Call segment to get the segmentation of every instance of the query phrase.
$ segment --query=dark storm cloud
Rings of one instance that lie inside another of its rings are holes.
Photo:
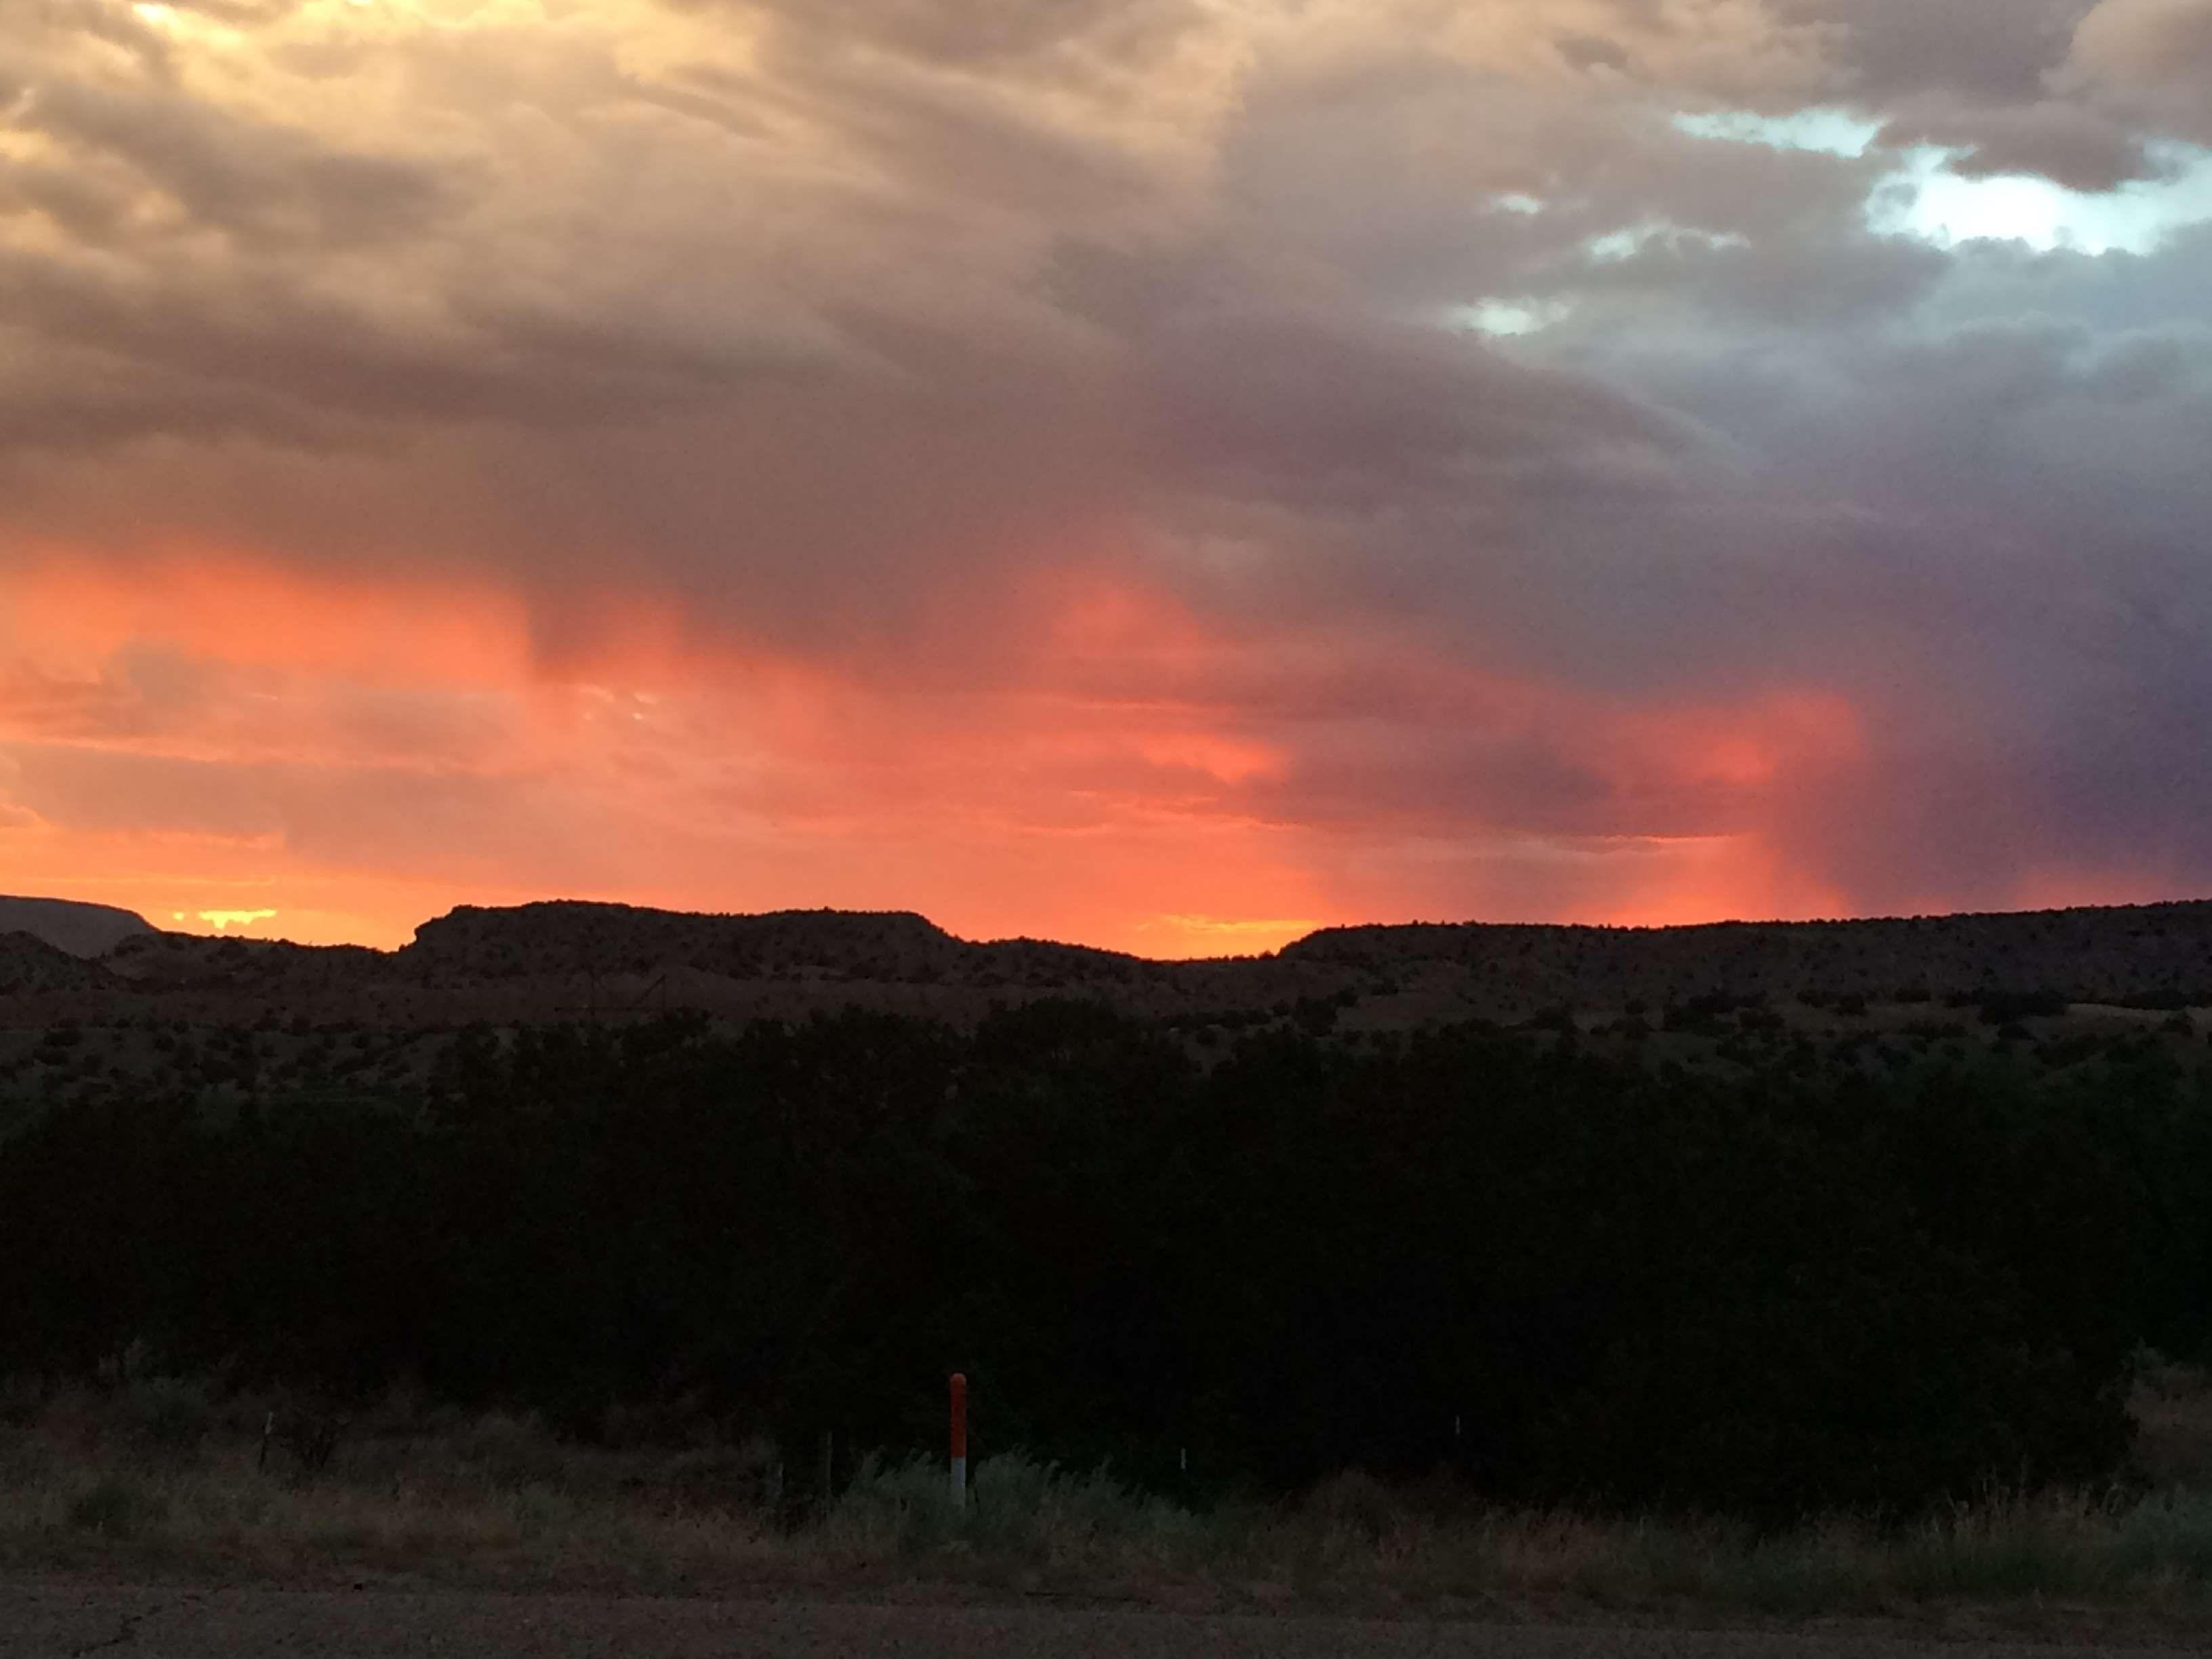
[[[1620,343],[1611,354],[1612,374],[1729,436],[1771,489],[1832,507],[1758,560],[1759,576],[1707,596],[1735,600],[1729,631],[1699,630],[1708,661],[1771,650],[1876,714],[1842,815],[1820,797],[1784,800],[1777,832],[1870,907],[2007,901],[2054,871],[2155,869],[2154,883],[2185,890],[2212,878],[2212,853],[2183,734],[2204,712],[2212,594],[2197,550],[2212,524],[2212,490],[2187,459],[2212,440],[2212,331],[2177,288],[2203,254],[2186,242],[2154,258],[1980,253],[1960,262],[1927,307],[1972,317],[1939,331],[1896,331],[1862,319],[1850,330],[1784,338],[1747,329]],[[2063,313],[2102,301],[2100,264],[2133,286],[2137,327],[2114,327]]]
[[[1878,142],[1890,147],[1928,143],[1959,150],[1948,164],[1952,172],[1969,179],[2009,173],[2039,175],[2073,189],[2093,192],[2109,191],[2130,180],[2156,176],[2160,169],[2149,155],[2142,135],[2094,110],[2057,101],[1984,111],[1952,112],[1925,110],[1891,120],[1882,130]]]
[[[167,0],[179,9],[200,14],[235,27],[250,28],[276,23],[289,18],[300,9],[301,0]]]
[[[1688,441],[1680,426],[1590,381],[1528,369],[1463,338],[1438,338],[1436,330],[1347,327],[1340,319],[1294,314],[1194,316],[1169,328],[1151,346],[1156,356],[1145,401],[1157,422],[1164,467],[1188,471],[1199,489],[1330,512],[1419,502],[1435,496],[1522,495],[1532,489],[1597,490],[1615,471],[1662,465]]]
[[[2041,95],[2046,77],[2065,62],[2077,27],[2095,0],[1775,0],[1777,13],[1785,20],[1817,25],[1828,37],[1832,72],[1840,90],[1875,105],[1905,95],[1939,91],[1990,103],[2032,102]]]
[[[356,307],[272,279],[246,280],[204,273],[155,284],[79,262],[0,249],[0,310],[43,343],[68,391],[45,406],[51,411],[78,401],[87,433],[108,420],[118,433],[162,431],[189,437],[212,415],[219,430],[252,429],[305,443],[368,440],[379,427],[490,420],[530,426],[587,424],[718,397],[732,383],[788,368],[774,352],[678,353],[611,319],[588,320],[486,307],[471,327],[437,337],[414,336]],[[9,398],[0,395],[0,421],[35,434],[38,412],[7,414]],[[18,378],[12,397],[31,396],[37,381]]]
[[[2191,98],[2212,86],[2212,13],[2198,0],[1767,0],[1768,40],[1790,42],[1796,51],[1759,65],[1754,55],[1703,87],[1711,96],[1735,95],[1768,112],[1785,112],[1810,101],[1844,105],[1875,118],[1886,145],[1930,143],[1956,149],[1954,169],[1966,178],[2006,173],[2042,176],[2076,189],[2101,192],[2160,171],[2146,145],[2157,137],[2204,137],[2206,98]]]
[[[130,441],[166,436],[209,441],[246,437],[277,446],[326,445],[343,441],[343,430],[272,398],[129,368],[91,356],[56,354],[43,365],[39,377],[21,377],[0,405],[0,459],[19,457],[28,465],[57,454],[96,452]]]
[[[1953,170],[1968,178],[2004,173],[2039,175],[2081,191],[2103,191],[2161,172],[2147,143],[2155,138],[2212,139],[2212,8],[2203,0],[1960,0],[1944,5],[1916,4],[1911,0],[1784,0],[1799,15],[1826,18],[1841,31],[1840,90],[1878,116],[1889,116],[1883,143],[1929,142],[1957,149]]]
[[[1943,256],[1925,246],[1862,233],[1792,226],[1749,245],[1661,231],[1644,238],[1632,253],[1593,263],[1555,266],[1547,274],[1549,285],[1589,295],[1633,295],[1646,305],[1793,325],[1829,327],[1889,314],[1926,295],[1947,269]]]
[[[726,11],[772,20],[793,34],[842,45],[862,45],[954,68],[984,69],[1036,64],[1039,59],[1071,52],[1109,61],[1139,61],[1154,56],[1194,23],[1200,11],[1192,0],[669,0],[682,9]]]
[[[334,150],[295,129],[237,118],[179,92],[156,88],[127,93],[57,79],[38,86],[9,123],[18,131],[44,135],[86,163],[112,159],[162,196],[192,224],[218,230],[246,244],[287,242],[328,252],[423,232],[451,207],[455,182],[435,171],[386,158]]]

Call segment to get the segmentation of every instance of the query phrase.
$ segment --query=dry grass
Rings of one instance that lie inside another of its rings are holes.
[[[830,1509],[776,1521],[771,1448],[720,1443],[701,1427],[691,1443],[586,1448],[558,1442],[530,1419],[433,1413],[402,1400],[362,1417],[325,1471],[309,1475],[281,1455],[257,1468],[263,1399],[214,1401],[188,1383],[137,1383],[112,1392],[0,1392],[0,1571],[209,1577],[313,1583],[374,1577],[500,1586],[714,1593],[776,1587],[865,1593],[928,1589],[1119,1596],[1190,1607],[1297,1603],[1703,1617],[1917,1616],[1957,1607],[2144,1609],[2194,1620],[2212,1611],[2212,1489],[2176,1485],[2139,1497],[2065,1494],[1994,1501],[1894,1529],[1839,1519],[1775,1535],[1722,1522],[1614,1520],[1478,1508],[1447,1488],[1391,1488],[1355,1473],[1333,1479],[1294,1506],[1230,1506],[1202,1514],[1123,1487],[1105,1473],[1071,1473],[1012,1454],[978,1462],[970,1509],[954,1514],[936,1462],[863,1466]],[[2201,1378],[2173,1376],[2148,1382],[2146,1445],[2193,1471],[2212,1424],[2212,1395]]]
[[[71,1390],[46,1398],[0,1431],[0,1566],[19,1571],[118,1567],[297,1578],[396,1574],[472,1582],[568,1583],[607,1588],[664,1587],[697,1578],[726,1582],[761,1569],[766,1529],[749,1511],[760,1485],[760,1448],[610,1451],[562,1445],[530,1419],[382,1413],[350,1427],[329,1468],[312,1474],[279,1448],[262,1464],[258,1425],[270,1401],[247,1397],[212,1407],[190,1385],[142,1384],[104,1396]]]

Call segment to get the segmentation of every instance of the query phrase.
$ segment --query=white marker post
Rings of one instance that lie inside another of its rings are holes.
[[[950,1409],[951,1497],[955,1510],[964,1510],[967,1484],[967,1382],[963,1373],[953,1373],[950,1379]]]

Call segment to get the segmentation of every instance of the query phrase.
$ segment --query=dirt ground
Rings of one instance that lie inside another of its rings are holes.
[[[1956,1659],[1962,1649],[1989,1659],[2052,1659],[2087,1650],[2085,1643],[2027,1642],[1957,1629],[1906,1634],[1869,1627],[1716,1632],[1310,1617],[1196,1616],[1100,1607],[854,1604],[787,1600],[727,1601],[503,1595],[379,1588],[303,1591],[235,1587],[134,1587],[60,1582],[0,1582],[0,1659],[362,1659],[403,1656],[567,1659],[825,1659],[830,1656],[895,1655],[905,1659],[1086,1659],[1091,1655],[1152,1659],[1220,1655],[1233,1659]],[[2203,1649],[2095,1643],[2094,1651],[2159,1659]]]

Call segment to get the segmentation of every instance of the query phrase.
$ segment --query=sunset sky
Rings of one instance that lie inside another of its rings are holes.
[[[2212,879],[2212,0],[0,0],[0,890],[122,903],[162,926],[393,945],[453,904],[580,896],[705,909],[915,908],[963,936],[1048,935],[1168,957],[1260,951],[1331,921],[1483,919],[1633,922],[1859,915],[2203,896]]]

